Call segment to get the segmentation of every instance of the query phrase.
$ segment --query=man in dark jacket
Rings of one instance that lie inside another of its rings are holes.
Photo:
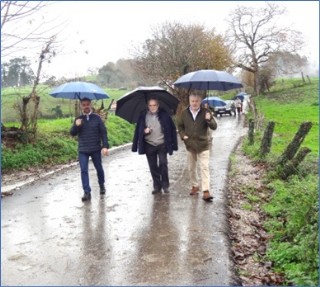
[[[89,184],[89,175],[88,171],[89,161],[89,157],[91,157],[93,163],[97,173],[99,186],[100,186],[100,194],[105,194],[106,191],[104,183],[105,183],[104,172],[102,165],[101,151],[104,155],[108,155],[108,147],[109,149],[107,134],[107,130],[99,115],[92,112],[91,105],[91,101],[88,99],[82,99],[81,102],[82,115],[75,120],[73,126],[71,127],[70,134],[74,136],[78,135],[78,154],[81,173],[82,186],[84,191],[82,201],[86,201],[91,199],[91,188]]]
[[[196,195],[200,189],[197,173],[197,162],[199,163],[201,176],[201,186],[203,193],[203,199],[206,201],[211,201],[213,197],[209,193],[210,181],[209,167],[210,143],[207,132],[209,128],[213,130],[217,129],[217,124],[211,112],[201,107],[201,96],[192,93],[189,97],[189,107],[183,111],[178,119],[178,128],[181,139],[184,141],[187,151],[189,174],[192,187],[191,188],[190,195]]]
[[[148,111],[141,114],[137,123],[134,135],[132,150],[134,152],[138,151],[139,154],[146,154],[153,182],[153,189],[152,194],[161,193],[161,188],[165,193],[169,193],[169,184],[168,167],[167,154],[172,155],[174,151],[178,151],[177,140],[177,134],[175,125],[169,114],[163,109],[159,108],[159,102],[155,99],[150,99],[148,102]]]

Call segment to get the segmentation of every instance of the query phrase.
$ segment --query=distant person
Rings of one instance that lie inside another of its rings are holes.
[[[108,155],[109,151],[108,150],[109,146],[108,143],[107,130],[100,116],[92,112],[91,101],[88,99],[82,99],[80,103],[82,115],[75,119],[73,126],[71,127],[70,134],[74,136],[78,135],[78,155],[81,172],[81,178],[84,194],[81,201],[87,201],[91,199],[91,188],[89,182],[89,175],[88,171],[89,161],[89,157],[91,157],[93,163],[97,173],[99,186],[100,186],[100,194],[106,194],[105,183],[104,170],[103,170],[101,153],[104,155]]]
[[[240,115],[241,113],[242,107],[242,103],[240,99],[240,98],[237,97],[235,100],[235,105],[237,110],[237,114]]]
[[[230,104],[231,110],[231,111],[235,117],[236,115],[236,109],[235,102],[233,101],[231,101],[231,106]]]
[[[191,93],[189,97],[189,107],[183,111],[178,119],[178,130],[181,138],[184,142],[187,150],[188,167],[191,184],[191,188],[190,195],[196,195],[200,189],[197,172],[197,161],[199,165],[201,176],[201,189],[203,193],[203,200],[210,201],[214,198],[210,194],[209,187],[210,189],[210,176],[209,169],[210,143],[207,134],[208,127],[213,130],[217,129],[217,124],[212,114],[207,110],[201,106],[201,96],[194,93]]]
[[[174,151],[178,151],[177,138],[177,133],[175,125],[169,114],[163,109],[159,108],[159,102],[155,99],[149,99],[147,105],[148,110],[142,113],[139,118],[136,127],[133,140],[132,151],[141,154],[146,154],[149,167],[153,182],[153,189],[152,194],[160,194],[162,189],[165,193],[169,193],[169,178],[167,154],[172,155]]]

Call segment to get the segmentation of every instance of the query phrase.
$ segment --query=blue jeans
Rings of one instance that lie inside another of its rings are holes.
[[[81,172],[81,176],[82,186],[85,193],[90,193],[91,191],[90,185],[89,182],[89,175],[88,171],[89,163],[89,157],[91,156],[92,161],[97,172],[98,180],[99,185],[104,184],[105,180],[104,175],[104,171],[102,165],[102,160],[101,151],[99,150],[100,151],[85,153],[87,152],[80,152],[78,153],[79,161]]]

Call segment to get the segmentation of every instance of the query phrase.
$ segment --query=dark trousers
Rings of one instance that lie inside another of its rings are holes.
[[[87,152],[80,152],[78,153],[79,161],[81,172],[81,176],[82,186],[85,193],[87,193],[91,192],[91,190],[89,182],[89,175],[88,171],[89,163],[89,157],[91,156],[92,161],[97,172],[98,181],[99,185],[104,184],[105,180],[104,175],[104,171],[102,166],[102,162],[101,151],[99,150],[100,151],[85,153]]]
[[[169,187],[168,166],[167,155],[167,151],[164,143],[160,145],[156,146],[151,145],[147,143],[145,145],[146,156],[148,161],[149,167],[153,181],[153,188],[156,190],[161,190],[162,187],[164,189]]]

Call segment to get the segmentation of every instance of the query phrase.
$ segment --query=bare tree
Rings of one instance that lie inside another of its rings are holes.
[[[268,61],[267,66],[268,66],[270,70],[272,66],[274,71],[275,76],[283,76],[296,74],[300,73],[302,68],[307,68],[308,62],[307,58],[304,55],[303,57],[296,53],[291,53],[284,51],[280,51],[272,54]]]
[[[40,51],[38,66],[35,79],[33,83],[32,89],[29,95],[22,98],[22,104],[16,104],[15,106],[19,111],[21,119],[21,124],[20,129],[27,134],[27,138],[31,138],[32,139],[36,138],[37,128],[37,121],[38,117],[40,100],[40,96],[38,95],[37,88],[39,84],[40,80],[41,72],[44,62],[49,61],[55,55],[54,50],[55,37],[51,37]]]
[[[236,47],[235,66],[254,74],[254,93],[256,96],[259,92],[259,72],[262,64],[268,62],[271,56],[276,53],[283,52],[296,53],[302,48],[303,42],[301,32],[296,31],[288,27],[280,27],[277,20],[287,11],[276,4],[267,2],[265,7],[256,9],[251,7],[238,7],[230,14],[229,21],[230,28],[228,36],[231,44]]]
[[[1,1],[1,54],[2,58],[7,57],[11,57],[15,54],[23,52],[24,56],[29,51],[33,51],[39,49],[48,41],[53,37],[58,35],[61,31],[62,27],[62,23],[57,23],[53,17],[46,17],[45,14],[41,14],[47,6],[54,4],[47,1]]]

